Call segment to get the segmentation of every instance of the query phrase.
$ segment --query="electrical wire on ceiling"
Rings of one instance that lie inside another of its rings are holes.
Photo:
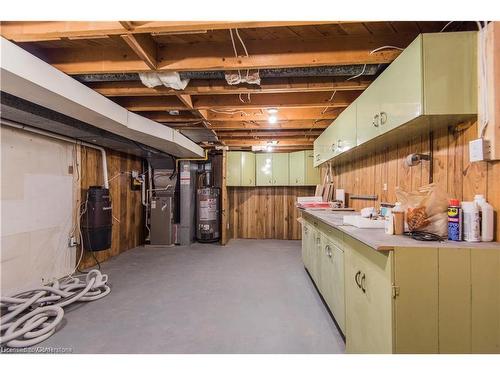
[[[224,114],[228,114],[230,115],[240,113],[245,115],[248,116],[248,113],[244,111],[240,110],[225,110],[209,109],[209,111],[216,113]]]
[[[332,102],[335,95],[337,91],[338,90],[334,90],[331,96],[328,101],[328,103],[331,103]],[[323,115],[331,105],[330,104],[326,106],[321,113],[321,115]]]
[[[358,74],[348,78],[345,80],[347,81],[357,78],[363,75],[366,69],[367,65],[368,64],[364,64],[364,65],[361,72]]]
[[[251,103],[251,93],[247,93],[247,100],[245,101],[242,97],[243,93],[240,93],[239,96],[239,100],[243,103]]]
[[[450,21],[439,31],[442,32],[450,25],[450,24],[454,22],[455,21]]]
[[[394,49],[398,50],[403,51],[404,49],[400,47],[388,45],[384,46],[382,46],[370,51],[370,55],[374,53],[378,52],[385,49]],[[361,72],[358,74],[353,76],[346,79],[346,81],[350,80],[355,79],[361,76],[365,73],[367,66],[367,64],[364,64],[364,65]]]

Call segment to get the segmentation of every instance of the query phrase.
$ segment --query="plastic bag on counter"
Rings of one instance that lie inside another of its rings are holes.
[[[448,197],[446,192],[441,189],[435,184],[430,184],[420,187],[415,191],[407,192],[399,188],[395,191],[397,199],[401,203],[405,213],[405,219],[408,225],[409,231],[423,231],[433,233],[440,236],[447,236],[448,226],[448,219],[447,215],[448,203]]]

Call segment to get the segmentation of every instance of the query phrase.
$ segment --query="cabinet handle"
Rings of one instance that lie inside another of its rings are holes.
[[[356,283],[359,289],[360,287],[361,289],[361,285],[359,281],[358,282],[358,278],[361,274],[361,271],[358,271],[355,276],[355,278],[354,278]]]
[[[342,148],[342,140],[339,139],[337,142],[337,148],[340,149]]]
[[[335,152],[336,150],[336,145],[334,144],[332,144],[331,147],[330,146],[332,152]]]
[[[363,272],[363,276],[361,278],[360,285],[361,290],[362,288],[363,293],[367,293],[366,292],[365,284],[366,276]]]
[[[304,227],[304,233],[307,234],[308,234],[309,227],[308,229],[308,227]]]
[[[329,258],[332,258],[333,253],[332,252],[330,248],[328,250],[328,254],[327,254]]]
[[[329,256],[330,249],[329,245],[326,245],[325,248],[325,255]]]
[[[379,114],[376,114],[373,118],[373,126],[378,127],[379,127]]]
[[[380,121],[381,125],[384,125],[387,121],[387,113],[385,112],[381,112],[380,115]]]

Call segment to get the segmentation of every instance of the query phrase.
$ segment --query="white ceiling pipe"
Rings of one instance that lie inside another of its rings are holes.
[[[63,136],[29,126],[25,125],[5,119],[1,119],[1,124],[4,125],[27,131],[48,137],[72,143],[73,144],[78,144],[99,150],[101,152],[102,160],[103,175],[104,187],[109,190],[109,183],[108,178],[107,167],[106,152],[104,148],[90,143],[79,141],[75,139]]]

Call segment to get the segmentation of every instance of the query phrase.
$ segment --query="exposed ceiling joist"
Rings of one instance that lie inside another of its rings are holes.
[[[338,116],[343,109],[344,108],[330,108],[322,114],[323,110],[322,108],[280,108],[277,114],[278,121],[301,120],[330,121]],[[263,110],[247,109],[245,110],[236,111],[233,113],[229,113],[213,112],[217,110],[208,110],[208,121],[268,121],[269,116],[267,112]]]
[[[272,124],[267,121],[252,122],[248,121],[228,121],[224,122],[214,121],[210,121],[210,127],[218,132],[224,131],[235,130],[282,130],[305,129],[324,129],[328,127],[333,120],[316,122],[313,120],[294,120],[290,121],[279,121],[276,123]]]
[[[223,110],[240,109],[255,109],[275,107],[278,108],[284,107],[288,108],[305,107],[316,107],[325,108],[326,106],[334,108],[339,108],[346,107],[354,101],[361,93],[361,91],[339,91],[334,94],[330,92],[283,93],[278,94],[270,93],[256,94],[249,97],[245,95],[229,95],[207,96],[198,96],[193,99],[194,108],[205,109],[219,109]],[[139,96],[138,101],[145,100]]]
[[[400,50],[388,49],[373,53],[369,53],[380,46],[393,45],[404,48],[415,38],[415,34],[397,34],[380,36],[341,36],[310,40],[286,39],[263,41],[247,41],[247,47],[250,57],[235,57],[231,44],[217,42],[182,44],[173,44],[158,47],[158,71],[194,71],[252,69],[298,67],[351,65],[362,64],[379,64],[390,63],[400,54]],[[43,49],[44,58],[55,67],[68,74],[125,73],[149,71],[148,65],[136,56],[125,49],[102,47],[96,47],[91,50],[61,48]]]
[[[136,81],[98,82],[88,84],[89,87],[106,96],[152,96],[177,95],[180,93],[188,95],[216,95],[239,94],[277,93],[298,92],[309,92],[363,90],[367,88],[372,81],[364,79],[347,80],[345,77],[304,77],[302,78],[267,78],[262,80],[260,85],[229,85],[225,80],[192,80],[184,90],[180,91],[163,86],[159,86],[152,88],[146,87],[142,82]]]
[[[17,42],[55,40],[63,38],[76,37],[89,37],[104,35],[121,35],[125,29],[132,33],[153,33],[157,34],[164,33],[189,33],[197,31],[215,30],[235,28],[251,28],[297,26],[315,25],[348,22],[350,21],[268,21],[256,22],[200,21],[99,21],[92,22],[81,21],[3,21],[1,25],[1,33],[5,38]]]
[[[313,139],[316,137],[312,137],[309,139],[301,138],[297,138],[291,137],[293,138],[287,138],[279,140],[278,144],[272,146],[274,147],[291,146],[313,146]],[[231,147],[236,146],[240,147],[259,146],[264,146],[268,144],[268,140],[254,140],[250,139],[244,140],[237,140],[225,139],[224,142],[226,145]]]
[[[151,70],[155,70],[158,64],[157,57],[157,46],[155,42],[150,35],[140,34],[135,35],[129,34],[120,35],[122,38],[136,54]]]
[[[311,93],[264,94],[257,94],[250,97],[250,102],[247,96],[229,95],[189,97],[193,102],[188,101],[186,96],[140,97],[120,97],[114,99],[117,103],[132,111],[163,111],[175,109],[181,110],[183,109],[233,111],[235,110],[260,109],[265,110],[269,108],[290,108],[313,107],[325,109],[326,108],[345,108],[357,98],[361,92],[355,91],[336,92],[331,101],[332,94],[327,92]],[[192,108],[187,106],[192,104]],[[174,100],[177,98],[181,100]]]
[[[250,131],[246,130],[242,131],[218,131],[217,133],[219,138],[224,140],[229,139],[253,139],[257,138],[274,139],[278,139],[284,137],[296,137],[298,138],[303,137],[307,138],[319,136],[323,130],[321,129],[313,129],[311,130],[304,130],[300,131],[294,130],[286,130],[270,131],[260,130]]]

